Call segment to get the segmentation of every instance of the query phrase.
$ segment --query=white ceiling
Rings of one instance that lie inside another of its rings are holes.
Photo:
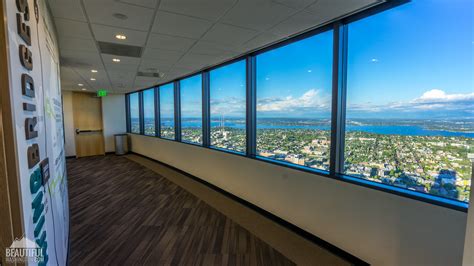
[[[121,93],[135,90],[166,82],[209,66],[215,65],[256,49],[289,37],[335,19],[360,10],[381,2],[380,0],[48,0],[58,32],[61,58],[61,79],[63,90],[80,90],[79,82],[90,91],[105,89],[113,93]],[[138,46],[145,48],[140,58],[108,55],[99,53],[97,41]],[[163,78],[136,77],[138,71],[150,72],[155,70],[163,74]],[[120,33],[127,36],[126,40],[116,40],[115,35]],[[116,13],[128,16],[125,20],[114,17]],[[113,63],[112,58],[119,58],[121,63]],[[91,69],[99,70],[91,74]]]

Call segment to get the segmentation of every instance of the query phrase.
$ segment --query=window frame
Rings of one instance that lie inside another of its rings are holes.
[[[174,84],[175,139],[161,138],[161,121],[154,121],[158,123],[157,136],[142,135],[148,137],[157,137],[163,140],[177,142],[209,149],[216,152],[221,152],[269,163],[334,179],[340,181],[373,189],[451,209],[466,213],[470,203],[388,185],[343,174],[344,164],[344,149],[347,82],[347,70],[348,24],[409,2],[411,0],[391,0],[371,7],[342,19],[332,21],[303,33],[276,43],[256,50],[227,61],[154,86],[157,92],[162,85]],[[332,79],[331,123],[330,170],[326,171],[275,160],[256,155],[256,117],[257,113],[256,106],[256,56],[258,55],[321,33],[333,29],[333,56]],[[242,153],[216,147],[210,145],[210,71],[239,61],[246,61],[246,152]],[[202,83],[203,145],[181,141],[181,130],[180,81],[196,75],[201,75]],[[130,102],[129,95],[136,92],[141,92],[152,87],[127,93],[126,98],[127,131],[130,134],[141,135],[130,131]],[[160,93],[155,93],[155,101],[159,101]],[[155,120],[159,120],[161,116],[155,114]]]

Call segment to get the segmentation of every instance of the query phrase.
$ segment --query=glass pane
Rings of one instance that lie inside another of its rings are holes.
[[[202,144],[202,79],[201,75],[197,75],[180,81],[181,109],[181,121],[182,141],[187,142],[193,143]]]
[[[143,93],[144,111],[144,127],[145,135],[149,135],[154,136],[155,134],[155,107],[154,96],[155,98],[154,87],[153,89],[149,89],[144,91]]]
[[[241,61],[216,69],[210,72],[210,100],[211,122],[211,145],[216,147],[239,152],[246,152],[246,65],[245,61]]]
[[[329,170],[331,114],[332,75],[332,58],[333,34],[331,30],[265,53],[257,56],[257,155],[317,169]]]
[[[140,132],[140,121],[139,102],[139,93],[137,92],[138,93],[133,93],[129,95],[130,109],[130,120],[131,132],[139,134]]]
[[[159,88],[160,94],[160,111],[161,137],[171,139],[175,139],[174,113],[174,84],[170,83]]]
[[[396,8],[356,22],[349,25],[346,138],[345,143],[345,174],[381,183],[462,201],[468,201],[470,188],[471,166],[468,154],[473,153],[474,133],[473,36],[473,0],[444,1],[434,0],[413,1]]]

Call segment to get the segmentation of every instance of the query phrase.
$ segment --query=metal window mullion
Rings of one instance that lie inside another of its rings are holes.
[[[330,173],[333,175],[344,172],[344,153],[345,131],[346,98],[347,60],[347,25],[339,23],[335,23],[334,26],[333,60],[333,69],[332,112],[331,137]]]
[[[144,135],[145,131],[144,126],[144,112],[143,95],[143,91],[140,91],[139,94],[139,118],[140,134]]]
[[[175,140],[177,141],[181,141],[181,106],[180,87],[180,82],[175,80],[174,85],[174,111],[175,111],[174,115],[175,125]]]
[[[211,145],[210,136],[210,87],[209,72],[205,70],[202,74],[202,121],[203,125],[202,129],[203,145],[204,147],[208,147]]]
[[[155,135],[156,137],[160,137],[161,135],[161,126],[160,107],[160,94],[159,87],[155,87],[154,90],[154,99],[155,117]]]
[[[125,99],[126,117],[126,131],[129,133],[131,133],[131,125],[130,118],[131,120],[130,111],[130,101],[129,99],[130,95],[128,94],[126,94]]]
[[[256,157],[256,60],[255,56],[248,56],[246,59],[246,145],[247,143],[246,152],[247,157]]]

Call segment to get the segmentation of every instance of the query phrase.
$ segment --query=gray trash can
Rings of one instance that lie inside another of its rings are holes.
[[[118,155],[123,155],[128,153],[129,152],[128,141],[128,135],[124,133],[122,134],[116,134],[114,135],[115,145],[115,154]]]

